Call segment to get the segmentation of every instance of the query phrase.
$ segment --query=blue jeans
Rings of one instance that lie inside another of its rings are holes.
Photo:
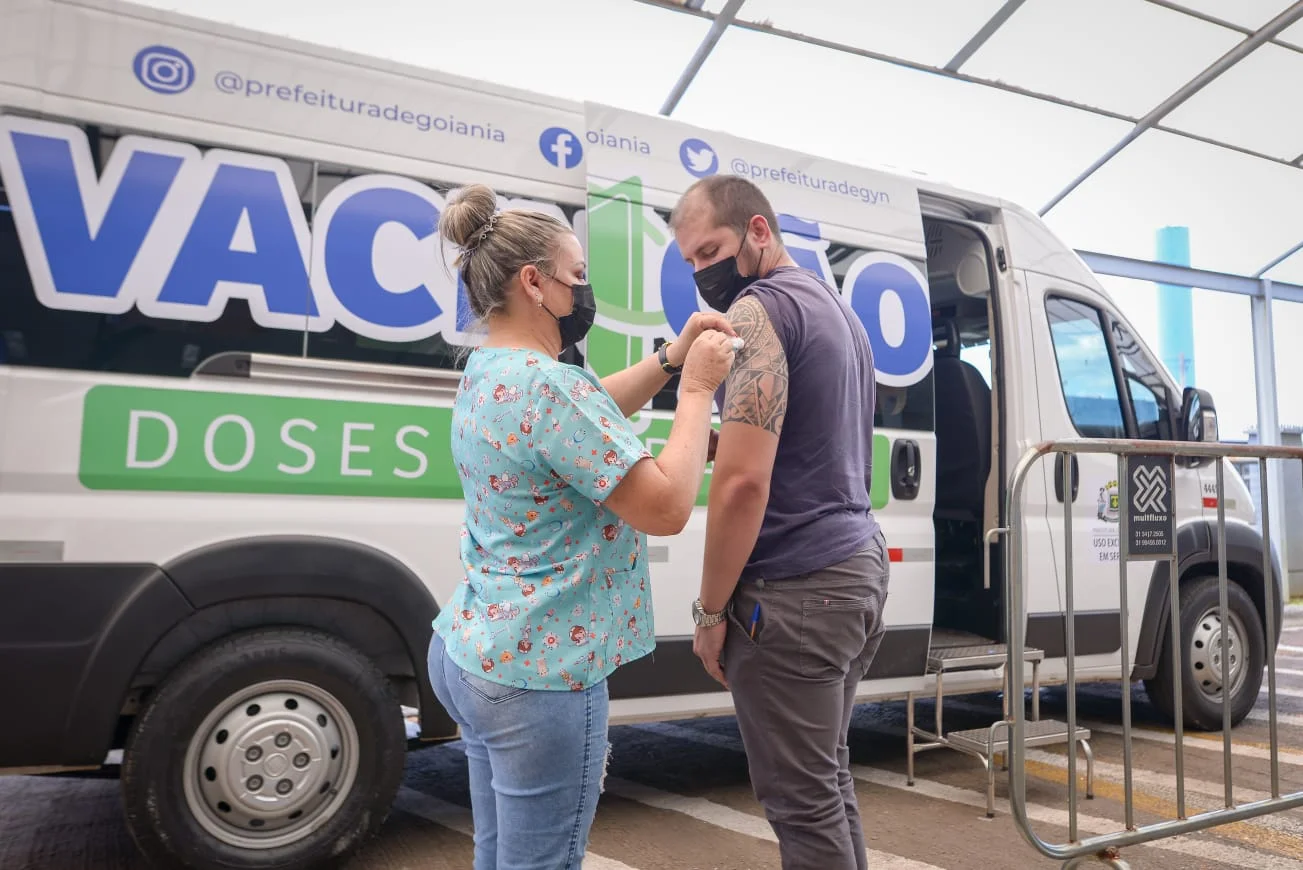
[[[458,726],[467,752],[474,831],[474,870],[580,870],[605,773],[609,700],[606,680],[581,691],[545,691],[517,688],[493,682],[463,669],[446,655],[442,637],[433,634],[428,653],[429,678],[435,694]]]

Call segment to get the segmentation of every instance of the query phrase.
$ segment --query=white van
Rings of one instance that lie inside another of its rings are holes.
[[[460,488],[447,447],[457,348],[470,342],[465,301],[432,233],[448,190],[475,180],[495,186],[505,205],[545,210],[570,222],[586,245],[601,311],[581,358],[601,375],[650,353],[702,305],[665,223],[669,207],[694,179],[727,170],[754,177],[774,199],[792,255],[848,295],[876,348],[879,384],[872,498],[892,549],[888,631],[860,697],[882,700],[930,691],[929,651],[1004,640],[1001,546],[984,583],[983,535],[1004,522],[1005,487],[1017,458],[1039,441],[1085,436],[1157,439],[1216,437],[1210,397],[1178,388],[1078,257],[1032,214],[1010,203],[916,178],[847,166],[655,117],[561,101],[105,0],[0,0],[0,535],[0,724],[0,768],[33,772],[98,767],[118,748],[130,830],[147,855],[200,867],[315,867],[378,828],[401,780],[406,743],[400,705],[418,709],[422,741],[455,737],[424,676],[431,621],[459,580]],[[615,722],[726,713],[731,705],[692,656],[690,604],[698,588],[706,519],[701,508],[681,536],[651,541],[658,650],[610,678]],[[1120,679],[1117,470],[1112,457],[1079,457],[1071,487],[1078,679]],[[1205,650],[1218,647],[1214,467],[1177,466],[1185,723],[1218,728],[1223,694]],[[1027,488],[1027,643],[1044,651],[1043,683],[1064,680],[1063,477],[1048,460]],[[1264,659],[1262,547],[1247,489],[1226,466],[1226,534],[1235,668],[1234,722],[1256,702]],[[1166,651],[1166,567],[1130,563],[1130,677],[1169,687],[1175,669]],[[663,446],[676,399],[671,385],[635,421],[654,451]],[[946,677],[948,693],[999,689],[1000,668]]]

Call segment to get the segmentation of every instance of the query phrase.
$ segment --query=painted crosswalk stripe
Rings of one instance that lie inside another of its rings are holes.
[[[1184,836],[1144,844],[1146,848],[1178,853],[1203,861],[1212,860],[1236,866],[1252,867],[1256,870],[1298,870],[1297,859],[1271,855],[1221,843],[1205,838],[1197,840]],[[852,775],[863,781],[880,786],[985,810],[986,799],[984,794],[923,779],[916,778],[914,787],[907,786],[905,775],[876,768],[852,765]],[[1040,823],[1065,829],[1068,825],[1068,811],[1027,803],[1027,818]],[[1079,830],[1087,833],[1104,834],[1120,830],[1123,823],[1104,818],[1077,813]],[[998,798],[995,804],[996,812],[1010,814],[1009,801]]]
[[[417,791],[403,785],[395,799],[394,806],[402,811],[426,820],[467,836],[473,836],[473,824],[470,810],[461,806]]]
[[[966,713],[996,717],[999,713],[990,708],[956,699],[950,699],[945,702],[945,707]],[[1283,712],[1277,709],[1277,726],[1292,726],[1303,727],[1303,714]],[[1251,710],[1245,718],[1250,721],[1269,723],[1269,713],[1266,708]],[[1079,718],[1079,724],[1108,733],[1116,733],[1108,730],[1110,726],[1120,728],[1120,725],[1090,724]],[[1277,697],[1285,697],[1283,693],[1278,686]],[[1267,692],[1264,687],[1262,697],[1267,698]]]
[[[1206,734],[1199,732],[1185,732],[1184,748],[1214,752],[1220,754],[1224,751],[1220,732],[1210,732]],[[1265,746],[1239,741],[1232,741],[1232,755],[1259,760],[1270,760],[1270,751]],[[1133,738],[1175,746],[1175,736],[1173,732],[1147,728],[1133,727],[1131,731]],[[1124,729],[1120,726],[1101,722],[1083,720],[1081,724],[1093,730],[1121,737]],[[1279,762],[1303,767],[1303,753],[1280,749],[1278,753]]]
[[[1303,715],[1290,713],[1284,713],[1277,710],[1277,721],[1278,725],[1299,727],[1303,727]],[[1260,710],[1254,709],[1244,718],[1251,721],[1269,723],[1269,712],[1266,710]]]
[[[725,806],[703,798],[684,796],[663,791],[640,784],[607,776],[606,792],[658,809],[678,813],[708,824],[754,838],[776,843],[777,839],[766,819]],[[866,855],[870,866],[887,870],[942,870],[935,865],[866,848]]]
[[[394,805],[398,810],[473,838],[472,814],[469,809],[420,792],[404,785],[397,795]],[[611,858],[596,854],[589,850],[586,854],[582,866],[584,870],[636,870],[638,869]]]
[[[1150,842],[1146,847],[1177,853],[1204,860],[1214,860],[1238,866],[1253,867],[1257,870],[1297,870],[1298,862],[1295,858],[1273,856],[1205,839],[1194,841],[1189,836]],[[916,777],[914,786],[907,785],[905,775],[891,771],[860,765],[852,765],[851,772],[856,779],[876,785],[985,810],[986,799],[984,794]],[[701,732],[696,729],[672,724],[655,723],[650,725],[632,726],[643,730],[742,752],[741,740],[725,735]],[[1068,824],[1068,811],[1030,803],[1027,807],[1028,817],[1034,821],[1066,828]],[[1079,830],[1097,834],[1103,834],[1119,830],[1123,823],[1078,813]],[[996,799],[996,811],[1008,814],[1010,810],[1008,800]]]
[[[1176,792],[1174,775],[1157,773],[1153,771],[1132,767],[1133,795],[1140,787],[1166,801],[1175,802]],[[1244,824],[1255,827],[1262,827],[1299,838],[1297,842],[1303,843],[1303,819],[1292,815],[1272,814],[1248,820]],[[1202,780],[1188,776],[1183,780],[1187,795],[1195,794],[1214,799],[1216,807],[1211,804],[1203,809],[1219,808],[1224,796],[1223,783]],[[1094,767],[1097,788],[1101,781],[1124,787],[1125,779],[1124,766],[1096,759]],[[1027,749],[1024,754],[1028,762],[1034,762],[1066,771],[1066,756],[1036,749]],[[1234,791],[1235,799],[1242,804],[1272,798],[1269,793],[1237,786]],[[1085,764],[1078,764],[1078,777],[1084,782]]]

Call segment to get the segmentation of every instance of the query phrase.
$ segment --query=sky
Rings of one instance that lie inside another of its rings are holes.
[[[1039,210],[1131,129],[1128,122],[766,34],[729,27],[671,117],[846,163],[915,172]],[[630,0],[223,0],[143,0],[144,4],[288,37],[576,100],[586,99],[647,113],[657,112],[710,25],[703,19]],[[1303,240],[1303,170],[1152,129],[1141,136],[1045,214],[1048,226],[1073,248],[1143,259],[1156,258],[1156,233],[1164,226],[1189,226],[1192,266],[1250,276]],[[1242,34],[1141,0],[1027,0],[992,38],[967,61],[961,71],[1133,117],[1142,116],[1244,38]],[[745,0],[739,17],[931,65],[946,64],[1003,3],[998,0]],[[1303,81],[1302,21],[1280,37],[1299,49],[1266,44],[1165,118],[1166,126],[1288,160],[1303,156],[1303,113],[1281,110],[1282,83]],[[1238,438],[1257,421],[1248,298],[1194,290],[1196,384],[1213,393],[1225,438]],[[1278,417],[1286,425],[1303,423],[1303,340],[1303,303],[1274,303]],[[1159,353],[1157,291],[1153,284],[1104,276],[1100,280],[1155,353]],[[1287,0],[1182,0],[1184,5],[1253,29],[1288,6]],[[1303,284],[1303,251],[1268,272],[1266,277]],[[707,0],[706,7],[717,12],[724,0]]]

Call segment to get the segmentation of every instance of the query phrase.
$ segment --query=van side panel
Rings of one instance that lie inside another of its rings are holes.
[[[13,563],[0,565],[0,662],[0,697],[7,698],[5,715],[0,716],[0,766],[99,765],[109,749],[130,679],[158,636],[193,610],[165,573],[148,564]]]

